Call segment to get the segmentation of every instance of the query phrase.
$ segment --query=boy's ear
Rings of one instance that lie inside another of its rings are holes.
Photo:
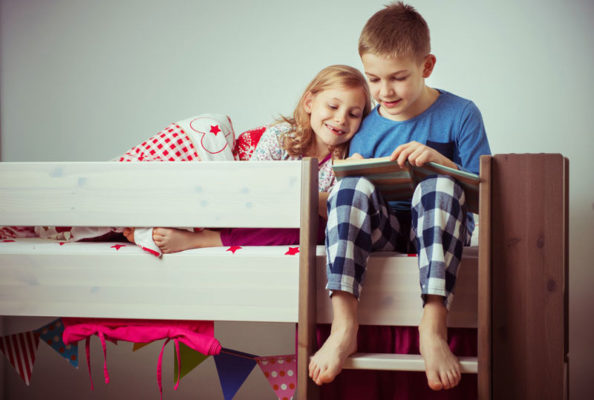
[[[423,63],[423,70],[422,74],[423,78],[428,78],[431,74],[434,68],[436,62],[436,58],[433,54],[429,54],[424,58]]]
[[[307,114],[311,114],[311,112],[313,97],[312,93],[308,91],[305,96],[303,103],[303,105],[304,109]]]

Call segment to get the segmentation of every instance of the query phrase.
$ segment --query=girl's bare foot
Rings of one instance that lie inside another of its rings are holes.
[[[332,298],[332,302],[334,314],[330,335],[320,349],[312,356],[309,366],[309,377],[318,385],[332,382],[341,371],[344,363],[347,357],[356,351],[358,326],[357,315],[358,300],[351,294],[344,292],[334,292]]]
[[[425,362],[426,374],[429,387],[434,390],[450,389],[458,385],[461,379],[461,367],[457,358],[451,351],[447,343],[447,310],[443,303],[443,298],[439,296],[428,296],[419,328],[419,334],[420,350]]]
[[[153,228],[153,240],[163,253],[167,254],[195,248],[212,247],[222,246],[219,232],[205,229],[199,232],[188,231],[172,228]]]
[[[123,234],[128,241],[132,243],[135,243],[134,238],[134,234],[135,228],[126,228],[123,230]]]

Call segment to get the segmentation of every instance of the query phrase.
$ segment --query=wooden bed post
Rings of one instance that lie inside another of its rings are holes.
[[[478,296],[478,334],[477,351],[478,369],[477,374],[478,398],[482,400],[491,400],[491,321],[491,301],[492,297],[491,290],[491,170],[492,156],[481,156],[480,165],[479,212],[479,247]]]
[[[491,167],[491,238],[490,242],[491,262],[491,329],[492,345],[490,349],[492,371],[489,394],[494,399],[566,399],[568,395],[568,315],[567,310],[568,288],[568,232],[568,161],[561,154],[505,154],[493,156]],[[488,377],[479,376],[479,388],[483,380]],[[482,398],[491,398],[481,391]]]
[[[316,314],[316,247],[318,228],[318,182],[317,159],[313,158],[306,158],[302,163],[301,215],[300,250],[298,332],[297,367],[298,371],[297,380],[297,395],[299,400],[313,400],[318,398],[319,394],[318,388],[308,376],[309,359],[312,354],[315,344]]]

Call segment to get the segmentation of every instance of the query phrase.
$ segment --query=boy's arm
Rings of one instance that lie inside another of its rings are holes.
[[[490,155],[491,152],[481,114],[479,108],[472,102],[470,102],[464,109],[461,116],[458,132],[457,146],[460,157],[460,162],[459,169],[471,172],[478,174],[480,167],[480,155]]]
[[[477,107],[473,102],[469,102],[461,111],[457,118],[459,124],[456,130],[456,150],[455,161],[446,157],[433,148],[414,141],[398,146],[391,155],[390,159],[398,162],[399,166],[404,166],[407,159],[411,165],[417,166],[421,166],[428,162],[433,162],[453,168],[475,173],[479,173],[479,160],[481,155],[487,154],[491,154],[481,114]]]
[[[396,161],[400,167],[404,167],[407,160],[412,166],[422,166],[429,162],[434,162],[455,169],[459,169],[457,164],[434,149],[428,146],[415,141],[412,141],[397,147],[391,155],[389,160]]]

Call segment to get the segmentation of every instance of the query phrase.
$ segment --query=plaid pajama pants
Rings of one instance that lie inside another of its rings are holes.
[[[462,256],[463,246],[470,243],[470,236],[466,227],[466,212],[464,192],[458,183],[451,177],[438,175],[426,179],[418,184],[413,196],[410,212],[393,212],[370,181],[360,177],[347,177],[340,180],[331,191],[328,201],[328,221],[326,230],[327,282],[326,288],[331,291],[338,290],[347,292],[359,297],[370,252],[379,251],[396,251],[406,253],[418,253],[421,292],[424,302],[427,295],[444,296],[444,304],[448,307],[452,298],[459,263]]]

